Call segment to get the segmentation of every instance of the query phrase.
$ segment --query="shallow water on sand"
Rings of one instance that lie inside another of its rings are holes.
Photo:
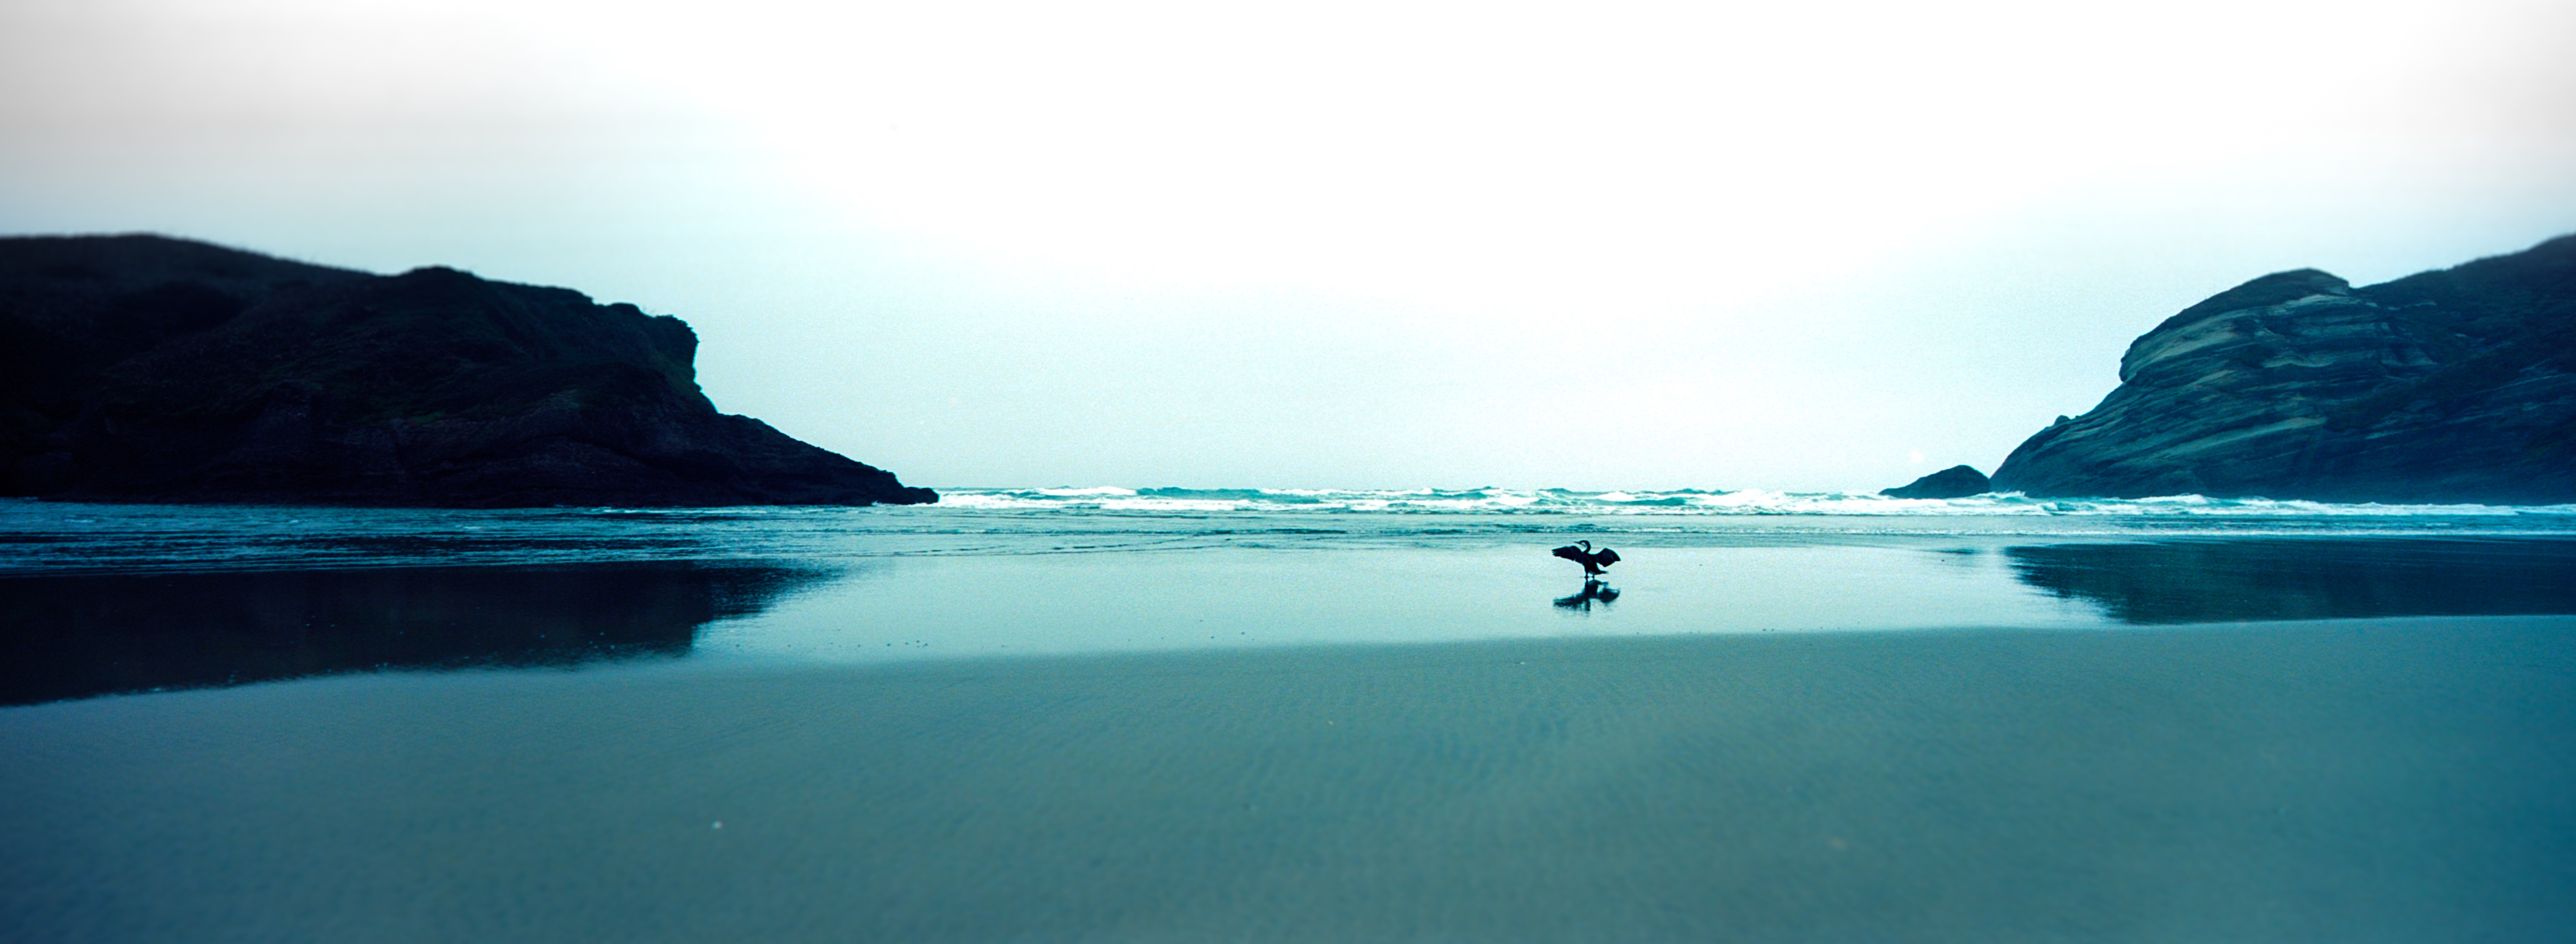
[[[1349,512],[1120,513],[1021,509],[805,509],[452,511],[56,506],[0,504],[0,704],[387,669],[573,665],[623,659],[843,663],[1309,645],[1959,627],[2098,629],[2137,624],[2399,616],[2576,614],[2576,537],[2565,514],[2241,516],[1758,515],[1722,516]],[[1597,586],[1547,549],[1577,540],[1621,548],[1626,558]]]
[[[470,512],[0,505],[0,697],[0,860],[0,920],[13,940],[321,939],[1246,940],[1433,939],[2303,940],[2548,939],[2576,920],[2576,537],[2558,512],[2176,516],[1765,516],[1219,511],[1066,514],[1049,508]],[[1590,588],[1547,548],[1582,538],[1622,550],[1607,585]]]

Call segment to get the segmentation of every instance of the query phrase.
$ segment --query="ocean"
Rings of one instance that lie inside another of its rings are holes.
[[[2576,913],[2576,507],[2384,506],[2196,498],[1915,500],[1753,491],[1095,489],[948,488],[932,507],[417,510],[0,503],[0,922],[12,940],[706,940],[2286,940],[2555,939]],[[1548,550],[1581,541],[1622,555],[1597,584]]]

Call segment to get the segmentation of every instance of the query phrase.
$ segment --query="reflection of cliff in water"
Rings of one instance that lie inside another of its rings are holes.
[[[458,567],[152,574],[104,574],[0,577],[0,704],[24,704],[118,692],[216,686],[365,669],[563,665],[602,659],[686,654],[699,627],[718,618],[756,613],[784,594],[824,577],[818,572],[761,565],[648,562],[541,567]]]
[[[2018,580],[2061,598],[2081,598],[2101,605],[2112,618],[2134,623],[2160,623],[2413,616],[2576,614],[2576,539],[2319,539],[2279,538],[2015,547],[2004,550]]]

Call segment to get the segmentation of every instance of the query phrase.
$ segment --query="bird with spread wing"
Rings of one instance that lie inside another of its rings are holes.
[[[1582,540],[1576,544],[1556,548],[1551,551],[1552,555],[1582,564],[1586,577],[1596,577],[1605,573],[1605,568],[1621,559],[1615,551],[1605,547],[1597,551],[1592,550],[1590,541]]]

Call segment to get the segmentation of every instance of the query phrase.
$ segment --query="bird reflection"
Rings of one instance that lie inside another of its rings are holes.
[[[1588,612],[1596,601],[1606,607],[1616,600],[1620,592],[1597,579],[1587,578],[1580,593],[1554,600],[1554,605],[1560,608]]]

